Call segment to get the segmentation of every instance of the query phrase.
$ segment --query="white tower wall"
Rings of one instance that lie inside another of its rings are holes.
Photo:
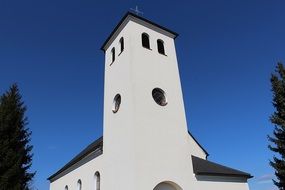
[[[190,188],[191,181],[194,181],[191,159],[191,152],[189,149],[187,128],[177,61],[174,40],[170,35],[154,27],[140,24],[133,21],[129,21],[120,33],[115,38],[106,51],[105,64],[105,90],[104,113],[104,150],[107,166],[106,168],[109,172],[110,180],[106,179],[108,184],[108,189],[114,188],[135,189],[152,189],[159,183],[163,181],[173,181],[177,183],[185,189]],[[165,106],[160,106],[153,100],[152,90],[157,87],[165,91],[169,103]],[[118,112],[114,114],[112,108],[113,99],[117,93],[121,93],[122,101],[121,106]],[[150,36],[150,49],[142,47],[141,34],[145,32]],[[166,55],[159,54],[157,50],[157,39],[163,40]],[[125,40],[125,49],[118,57],[119,51],[119,41],[122,36]],[[116,47],[116,57],[115,61],[111,66],[111,48]],[[126,185],[126,179],[131,182]],[[200,156],[206,156],[201,153]]]
[[[128,29],[124,28],[119,35],[113,42],[110,47],[105,53],[105,76],[104,99],[104,127],[103,131],[104,141],[104,145],[103,149],[105,158],[105,171],[106,175],[102,179],[106,189],[134,189],[134,142],[134,127],[130,127],[134,125],[134,103],[133,105],[134,98],[131,93],[132,87],[132,66],[129,52],[131,51],[130,42],[130,35]],[[118,92],[122,98],[120,109],[117,113],[112,113],[113,99]],[[123,52],[119,55],[119,40],[122,35],[124,37],[125,47]],[[116,54],[115,60],[112,64],[111,49],[115,46]],[[123,181],[129,181],[126,183]]]

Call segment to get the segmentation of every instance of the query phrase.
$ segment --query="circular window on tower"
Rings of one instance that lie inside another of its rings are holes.
[[[152,96],[154,100],[158,105],[163,106],[167,105],[167,100],[165,92],[161,89],[160,88],[156,88],[152,90]]]
[[[114,114],[115,113],[119,110],[121,102],[121,96],[122,95],[118,94],[114,97],[113,104],[112,110]]]

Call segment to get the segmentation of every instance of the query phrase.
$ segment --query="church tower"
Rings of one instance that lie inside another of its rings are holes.
[[[127,13],[115,28],[101,48],[105,54],[104,109],[103,136],[93,142],[84,149],[69,162],[48,178],[50,182],[50,190],[69,189],[84,190],[217,190],[248,190],[247,179],[252,178],[250,174],[214,163],[207,160],[208,154],[188,131],[187,126],[175,47],[176,33],[170,30],[132,13]]]
[[[191,151],[189,145],[189,141],[193,141],[188,133],[176,54],[175,43],[176,33],[145,19],[131,13],[128,13],[122,20],[104,44],[102,48],[105,53],[105,81],[104,104],[104,127],[103,131],[104,141],[104,152],[107,164],[110,168],[110,173],[106,176],[113,175],[112,178],[117,180],[114,184],[109,184],[108,189],[152,189],[160,182],[169,180],[188,188],[186,183],[190,183],[192,177]],[[198,146],[196,145],[191,149],[196,148],[198,156],[205,158],[207,154]]]

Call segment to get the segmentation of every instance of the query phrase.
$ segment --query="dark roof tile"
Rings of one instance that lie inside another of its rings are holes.
[[[252,176],[248,173],[244,172],[234,169],[212,162],[193,156],[192,155],[193,172],[197,175],[201,175],[220,176],[238,177],[243,178],[251,178]]]

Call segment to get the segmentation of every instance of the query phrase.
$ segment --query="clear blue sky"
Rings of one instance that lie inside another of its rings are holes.
[[[267,148],[267,140],[266,135],[271,133],[273,129],[268,119],[273,110],[271,103],[270,74],[279,60],[285,61],[285,0],[229,0],[147,1],[127,0],[123,1],[67,0],[0,0],[0,92],[4,92],[14,82],[18,83],[25,102],[28,108],[29,128],[33,131],[32,142],[34,146],[33,169],[37,171],[34,186],[41,190],[48,190],[49,184],[46,178],[62,166],[87,145],[102,134],[104,55],[99,48],[117,23],[128,10],[136,5],[144,12],[144,17],[173,30],[180,34],[176,41],[180,72],[189,129],[210,154],[209,159],[250,173],[256,177],[249,181],[251,190],[271,190],[275,188],[270,181],[274,171],[267,165],[272,154]]]

